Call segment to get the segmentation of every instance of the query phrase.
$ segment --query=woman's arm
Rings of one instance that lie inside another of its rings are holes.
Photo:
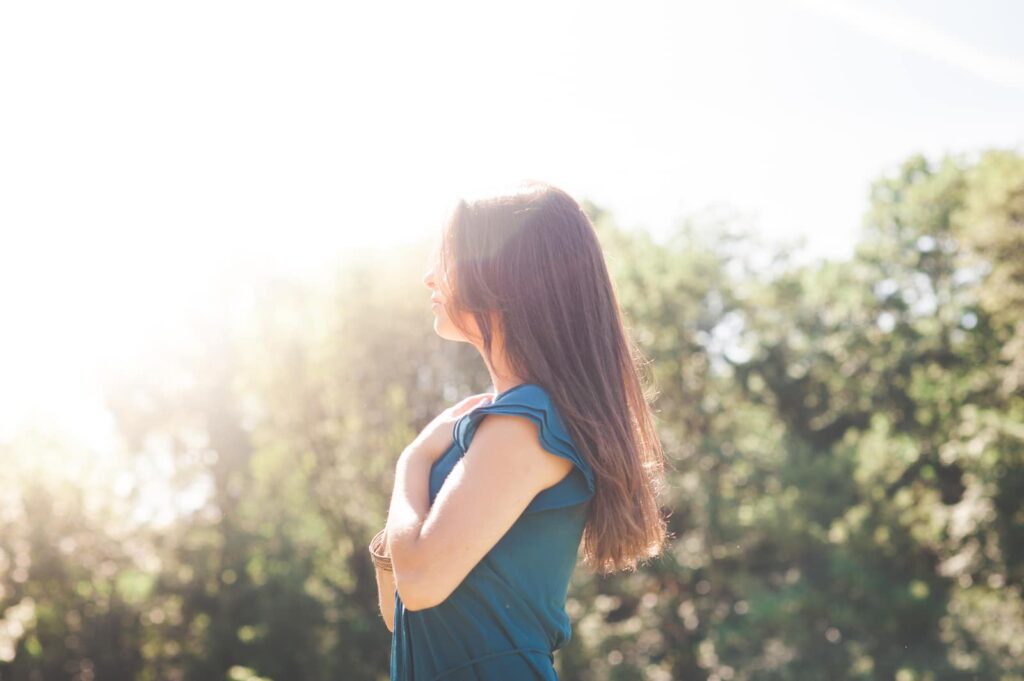
[[[429,498],[429,475],[433,459],[413,445],[402,453],[397,467],[386,532],[398,591],[407,612],[432,607],[444,601],[483,557],[504,535],[539,492],[564,479],[573,465],[571,461],[547,451],[541,444],[537,425],[522,415],[490,414],[479,424],[468,450],[448,475],[432,505]]]
[[[394,632],[395,588],[394,579],[392,571],[382,569],[375,566],[379,607],[385,623],[389,631]]]

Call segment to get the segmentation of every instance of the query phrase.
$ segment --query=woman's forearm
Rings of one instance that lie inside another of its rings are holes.
[[[397,563],[396,570],[416,570],[416,549],[422,527],[429,513],[430,505],[428,482],[432,462],[413,449],[407,449],[402,455],[396,468],[395,482],[388,515],[387,536],[393,566]]]

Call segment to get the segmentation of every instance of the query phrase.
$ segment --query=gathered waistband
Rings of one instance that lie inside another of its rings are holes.
[[[445,677],[455,672],[482,661],[510,654],[526,652],[534,652],[544,654],[553,663],[554,659],[553,654],[550,650],[535,648],[523,647],[510,650],[487,654],[475,658],[450,669],[446,670],[434,678],[432,681],[439,681]]]

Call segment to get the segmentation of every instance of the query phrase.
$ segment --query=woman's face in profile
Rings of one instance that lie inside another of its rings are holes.
[[[438,260],[434,258],[423,279],[424,284],[431,290],[431,307],[434,317],[434,330],[440,337],[450,340],[462,342],[471,342],[453,323],[442,304],[449,302],[448,292],[450,288],[446,281],[444,286],[439,286],[439,277],[443,276],[439,271]],[[463,325],[475,330],[477,327],[472,315],[466,315]]]

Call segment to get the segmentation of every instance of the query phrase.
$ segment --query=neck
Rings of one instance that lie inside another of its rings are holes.
[[[496,345],[494,349],[495,365],[490,363],[484,358],[491,380],[493,397],[527,381],[511,371],[504,360],[499,346]]]

